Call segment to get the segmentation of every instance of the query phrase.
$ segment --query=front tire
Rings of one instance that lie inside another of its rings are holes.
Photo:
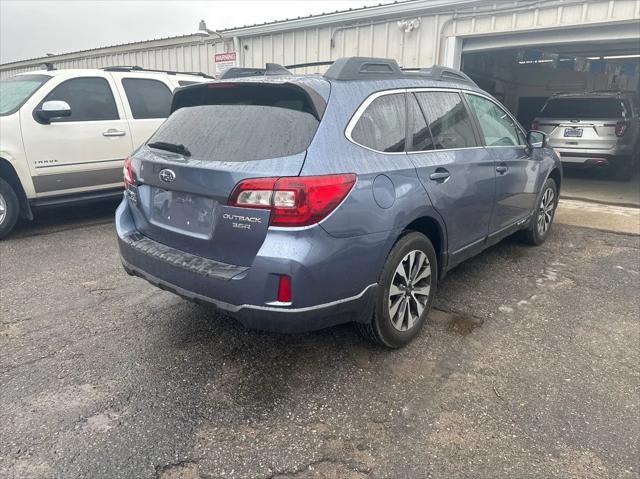
[[[542,244],[547,238],[551,229],[558,201],[557,187],[555,181],[550,177],[545,183],[542,189],[542,193],[535,211],[528,228],[521,232],[521,238],[523,242],[536,246]]]
[[[379,285],[373,318],[370,323],[359,325],[364,336],[376,343],[389,348],[401,348],[414,339],[422,327],[430,309],[437,286],[438,277],[437,258],[432,243],[424,234],[412,232],[400,238],[394,246],[388,256],[379,279]]]
[[[17,221],[19,214],[19,202],[16,194],[11,185],[1,178],[0,179],[0,240],[7,236],[13,229]]]

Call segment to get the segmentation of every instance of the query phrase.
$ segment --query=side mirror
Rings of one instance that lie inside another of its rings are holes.
[[[41,107],[35,111],[36,116],[42,123],[49,124],[52,119],[67,117],[71,116],[71,108],[66,101],[53,100],[44,102]]]
[[[534,148],[542,148],[546,147],[548,142],[548,138],[547,134],[541,131],[535,130],[530,130],[527,134],[526,140],[529,147],[533,149]]]

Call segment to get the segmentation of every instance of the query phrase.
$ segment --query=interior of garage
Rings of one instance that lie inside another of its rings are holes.
[[[640,92],[640,44],[635,40],[622,40],[613,41],[547,44],[494,49],[464,53],[462,57],[462,69],[482,88],[490,92],[513,112],[523,126],[528,129],[549,96],[558,92],[574,93],[601,90],[631,91]],[[564,196],[631,206],[640,206],[640,179],[637,174],[628,182],[613,181],[609,169],[565,169]]]

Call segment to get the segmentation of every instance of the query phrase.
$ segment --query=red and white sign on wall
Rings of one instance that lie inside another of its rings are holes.
[[[224,53],[219,53],[214,55],[215,67],[216,75],[218,76],[220,75],[229,68],[236,66],[236,52],[228,52]]]

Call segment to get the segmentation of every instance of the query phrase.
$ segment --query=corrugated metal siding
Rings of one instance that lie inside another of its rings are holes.
[[[446,36],[468,37],[548,29],[566,30],[567,35],[571,34],[567,27],[640,20],[640,0],[550,0],[538,2],[481,2],[472,11],[466,10],[453,14],[453,5],[441,12],[412,16],[406,12],[406,4],[393,5],[388,8],[405,9],[397,17],[358,22],[346,25],[340,21],[340,13],[331,17],[331,24],[318,25],[291,30],[286,21],[277,26],[282,30],[265,34],[246,33],[247,29],[238,29],[237,34],[248,35],[240,37],[240,61],[243,66],[262,66],[267,62],[287,64],[334,60],[339,57],[353,55],[392,57],[405,67],[427,66],[443,62]],[[117,65],[137,65],[147,68],[215,73],[214,53],[232,50],[232,42],[204,42],[194,36],[132,44],[52,57],[0,67],[0,77],[5,78],[20,72],[40,69],[44,61],[53,62],[57,68],[92,68]],[[399,19],[420,18],[420,27],[407,33],[397,25]],[[323,70],[316,68],[299,70],[306,73]],[[227,31],[224,35],[233,36],[235,31]],[[248,30],[255,32],[262,28],[258,26]]]

